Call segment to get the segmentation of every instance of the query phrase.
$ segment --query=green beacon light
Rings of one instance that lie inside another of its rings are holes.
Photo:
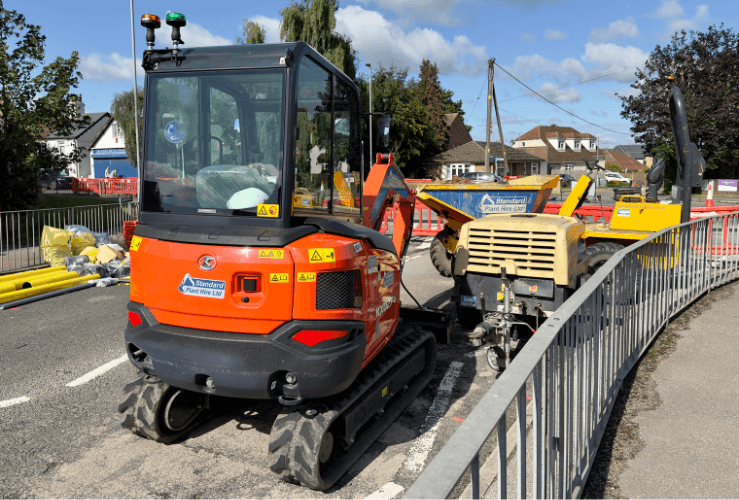
[[[185,43],[181,39],[180,28],[186,26],[186,19],[184,15],[179,13],[171,12],[166,15],[166,23],[172,27],[172,31],[171,36],[173,43],[172,55],[176,60],[179,49],[177,45]]]

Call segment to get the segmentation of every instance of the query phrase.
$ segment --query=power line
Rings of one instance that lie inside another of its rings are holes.
[[[474,104],[471,114],[471,115],[473,114],[477,104],[478,103],[485,86],[485,82],[484,81],[480,91],[478,95],[478,97]]]
[[[628,70],[632,69],[632,67],[626,67],[606,74],[600,75],[590,78],[583,80],[581,80],[568,84],[553,88],[552,90],[557,90],[570,87],[577,85],[583,84],[589,82],[609,76]],[[532,95],[531,93],[527,93],[505,99],[500,102],[502,102]]]
[[[578,119],[595,127],[614,133],[621,135],[627,136],[631,136],[631,134],[622,133],[602,126],[585,119],[563,108],[552,101],[548,99],[524,83],[498,64],[496,63],[494,64],[516,81],[522,85],[530,91],[544,100],[549,103],[568,114]]]

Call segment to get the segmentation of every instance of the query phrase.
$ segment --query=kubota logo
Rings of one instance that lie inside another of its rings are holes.
[[[204,255],[199,258],[198,264],[200,268],[207,271],[211,270],[215,268],[217,263],[215,257],[210,255]]]

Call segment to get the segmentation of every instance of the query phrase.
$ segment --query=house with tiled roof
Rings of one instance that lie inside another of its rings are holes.
[[[653,161],[653,155],[645,153],[643,145],[632,144],[634,145],[619,145],[614,148],[613,149],[632,158],[640,163],[644,166],[641,168],[651,168]]]
[[[438,154],[426,161],[427,177],[442,180],[451,179],[454,175],[459,176],[467,172],[481,172],[485,170],[486,143],[482,141],[470,141],[465,144]],[[541,159],[522,150],[518,150],[509,146],[502,146],[497,142],[490,142],[490,159],[491,171],[505,176],[503,157],[503,147],[505,148],[511,175],[530,175],[540,173]]]
[[[443,124],[446,126],[449,137],[449,141],[447,145],[447,149],[452,149],[467,143],[473,140],[465,124],[464,123],[462,115],[458,113],[451,113],[442,115]]]
[[[583,158],[595,162],[603,158],[603,153],[598,149],[596,136],[588,133],[583,133],[571,127],[552,125],[550,126],[537,126],[514,140],[513,148],[524,151],[541,159],[542,161],[540,172],[544,174],[552,174],[567,173],[573,176],[586,173],[587,169]]]
[[[625,154],[616,148],[612,149],[607,149],[603,151],[605,155],[605,165],[617,165],[621,168],[621,172],[634,172],[638,170],[642,170],[646,168],[645,165],[630,156]]]

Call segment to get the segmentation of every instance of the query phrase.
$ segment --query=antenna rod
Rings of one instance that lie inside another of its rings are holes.
[[[135,41],[134,22],[134,4],[133,0],[130,0],[131,20],[132,51],[133,55],[133,66],[134,88],[134,119],[135,129],[136,151],[136,165],[139,175],[138,186],[141,187],[141,174],[139,153],[140,149],[139,142],[138,107],[138,91],[137,80],[136,57]],[[138,192],[139,198],[140,201],[140,192]]]

